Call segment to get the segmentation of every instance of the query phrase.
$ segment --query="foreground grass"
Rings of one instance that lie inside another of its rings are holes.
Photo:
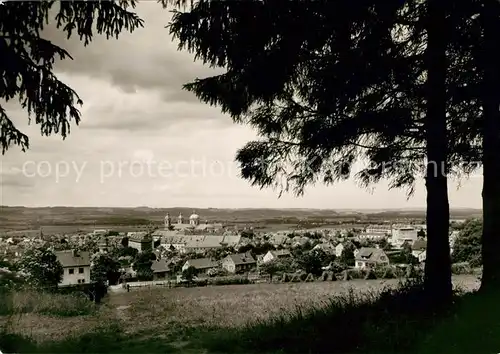
[[[151,290],[111,295],[99,313],[109,322],[94,326],[82,334],[76,332],[57,340],[37,340],[26,334],[0,333],[0,349],[5,352],[30,353],[130,353],[135,352],[164,353],[330,353],[492,353],[500,347],[500,329],[496,319],[498,315],[494,296],[487,298],[477,295],[457,296],[453,311],[437,313],[426,311],[419,286],[406,286],[398,289],[387,288],[383,291],[367,288],[362,292],[345,289],[332,298],[332,289],[341,286],[342,282],[330,283],[224,287],[191,289]],[[305,307],[311,300],[314,306]],[[73,318],[60,319],[67,322]]]
[[[93,314],[98,308],[91,302],[89,302],[87,296],[82,293],[66,294],[62,294],[42,292],[34,290],[27,289],[23,290],[14,290],[7,292],[0,293],[0,316],[30,313],[53,316],[67,317],[87,315]]]

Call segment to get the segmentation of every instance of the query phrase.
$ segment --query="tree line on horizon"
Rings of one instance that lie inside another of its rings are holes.
[[[452,294],[450,248],[448,239],[450,212],[447,181],[452,177],[462,178],[483,167],[482,292],[500,288],[500,273],[497,251],[500,241],[496,231],[500,229],[500,153],[500,67],[500,39],[496,35],[500,26],[500,3],[495,0],[440,0],[284,1],[226,2],[205,0],[185,1],[164,1],[163,6],[175,9],[169,32],[180,43],[179,49],[191,52],[206,65],[225,69],[225,73],[187,83],[184,87],[205,103],[218,106],[237,123],[253,126],[261,138],[246,144],[236,155],[243,178],[260,187],[274,187],[283,192],[303,193],[306,186],[317,182],[329,184],[354,176],[365,187],[386,178],[392,188],[404,188],[411,197],[416,181],[424,175],[427,193],[427,256],[424,287],[435,304],[450,303]],[[68,58],[71,54],[43,38],[41,31],[46,17],[53,14],[54,1],[36,3],[7,2],[0,13],[0,50],[4,55],[0,66],[4,79],[0,92],[4,100],[18,99],[45,135],[59,134],[66,138],[71,121],[78,123],[81,115],[76,106],[82,102],[73,90],[57,79],[53,72],[55,58]],[[115,2],[58,2],[57,25],[68,35],[79,35],[86,46],[95,32],[111,37],[143,26],[143,22],[130,8],[136,1]],[[1,141],[4,154],[12,144],[28,149],[28,137],[17,129],[4,108],[0,106]],[[354,175],[352,166],[359,161],[367,162],[365,169]]]

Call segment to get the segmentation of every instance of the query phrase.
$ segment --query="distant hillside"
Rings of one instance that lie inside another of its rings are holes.
[[[112,225],[145,225],[151,222],[158,224],[162,222],[167,212],[175,220],[180,213],[187,219],[195,211],[199,214],[202,221],[220,222],[242,224],[257,222],[262,223],[295,223],[303,221],[319,222],[361,220],[368,221],[372,220],[417,219],[425,219],[425,210],[407,210],[403,209],[385,210],[332,210],[310,209],[217,209],[213,208],[203,209],[196,209],[184,207],[168,208],[151,208],[147,207],[127,208],[73,207],[50,207],[34,208],[2,206],[0,210],[0,230],[37,229],[41,226],[45,226]],[[481,211],[476,209],[456,209],[451,212],[452,218],[461,218],[476,217],[481,215]]]

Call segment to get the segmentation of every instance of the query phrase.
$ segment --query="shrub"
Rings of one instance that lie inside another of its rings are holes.
[[[194,281],[195,285],[198,286],[207,286],[208,284],[208,280],[206,279],[198,279]]]
[[[365,275],[365,272],[359,269],[350,269],[345,271],[349,273],[350,279],[364,279]]]
[[[381,278],[384,279],[394,279],[396,277],[394,269],[390,267],[386,267],[386,268]]]
[[[405,273],[406,278],[420,278],[423,274],[422,270],[411,265],[406,268],[406,275]]]
[[[224,285],[235,285],[246,284],[250,284],[253,282],[246,277],[238,276],[234,276],[232,277],[223,277],[211,278],[207,279],[207,284],[210,285],[217,285],[215,286]]]
[[[9,271],[4,271],[0,270],[0,292],[7,292],[16,289],[18,289],[25,285],[25,279],[17,273]]]
[[[352,278],[349,272],[347,271],[349,270],[344,270],[341,274],[341,276],[342,280],[347,281],[352,279]]]
[[[463,262],[459,263],[456,263],[452,264],[451,268],[452,274],[456,275],[469,274],[473,274],[473,270],[469,262]]]
[[[377,279],[377,277],[374,271],[370,269],[366,272],[366,273],[364,277],[365,280],[372,280]]]

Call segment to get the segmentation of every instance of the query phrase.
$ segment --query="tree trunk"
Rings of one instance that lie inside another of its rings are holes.
[[[452,292],[451,273],[451,264],[449,240],[449,208],[447,182],[448,160],[447,156],[448,144],[446,112],[446,95],[445,80],[447,71],[446,48],[447,41],[446,10],[447,6],[445,0],[428,0],[428,40],[426,58],[427,74],[427,110],[426,115],[427,165],[426,177],[427,199],[427,252],[425,268],[425,289],[431,300],[437,304],[447,304],[451,299]]]
[[[483,259],[483,273],[481,291],[496,289],[500,289],[500,268],[498,264],[500,260],[498,253],[500,246],[500,198],[500,116],[499,108],[500,102],[500,47],[497,36],[500,23],[500,11],[498,1],[492,0],[484,2],[483,10],[480,16],[484,33],[484,39],[480,62],[484,74],[481,96],[483,111],[483,208],[482,261]]]

